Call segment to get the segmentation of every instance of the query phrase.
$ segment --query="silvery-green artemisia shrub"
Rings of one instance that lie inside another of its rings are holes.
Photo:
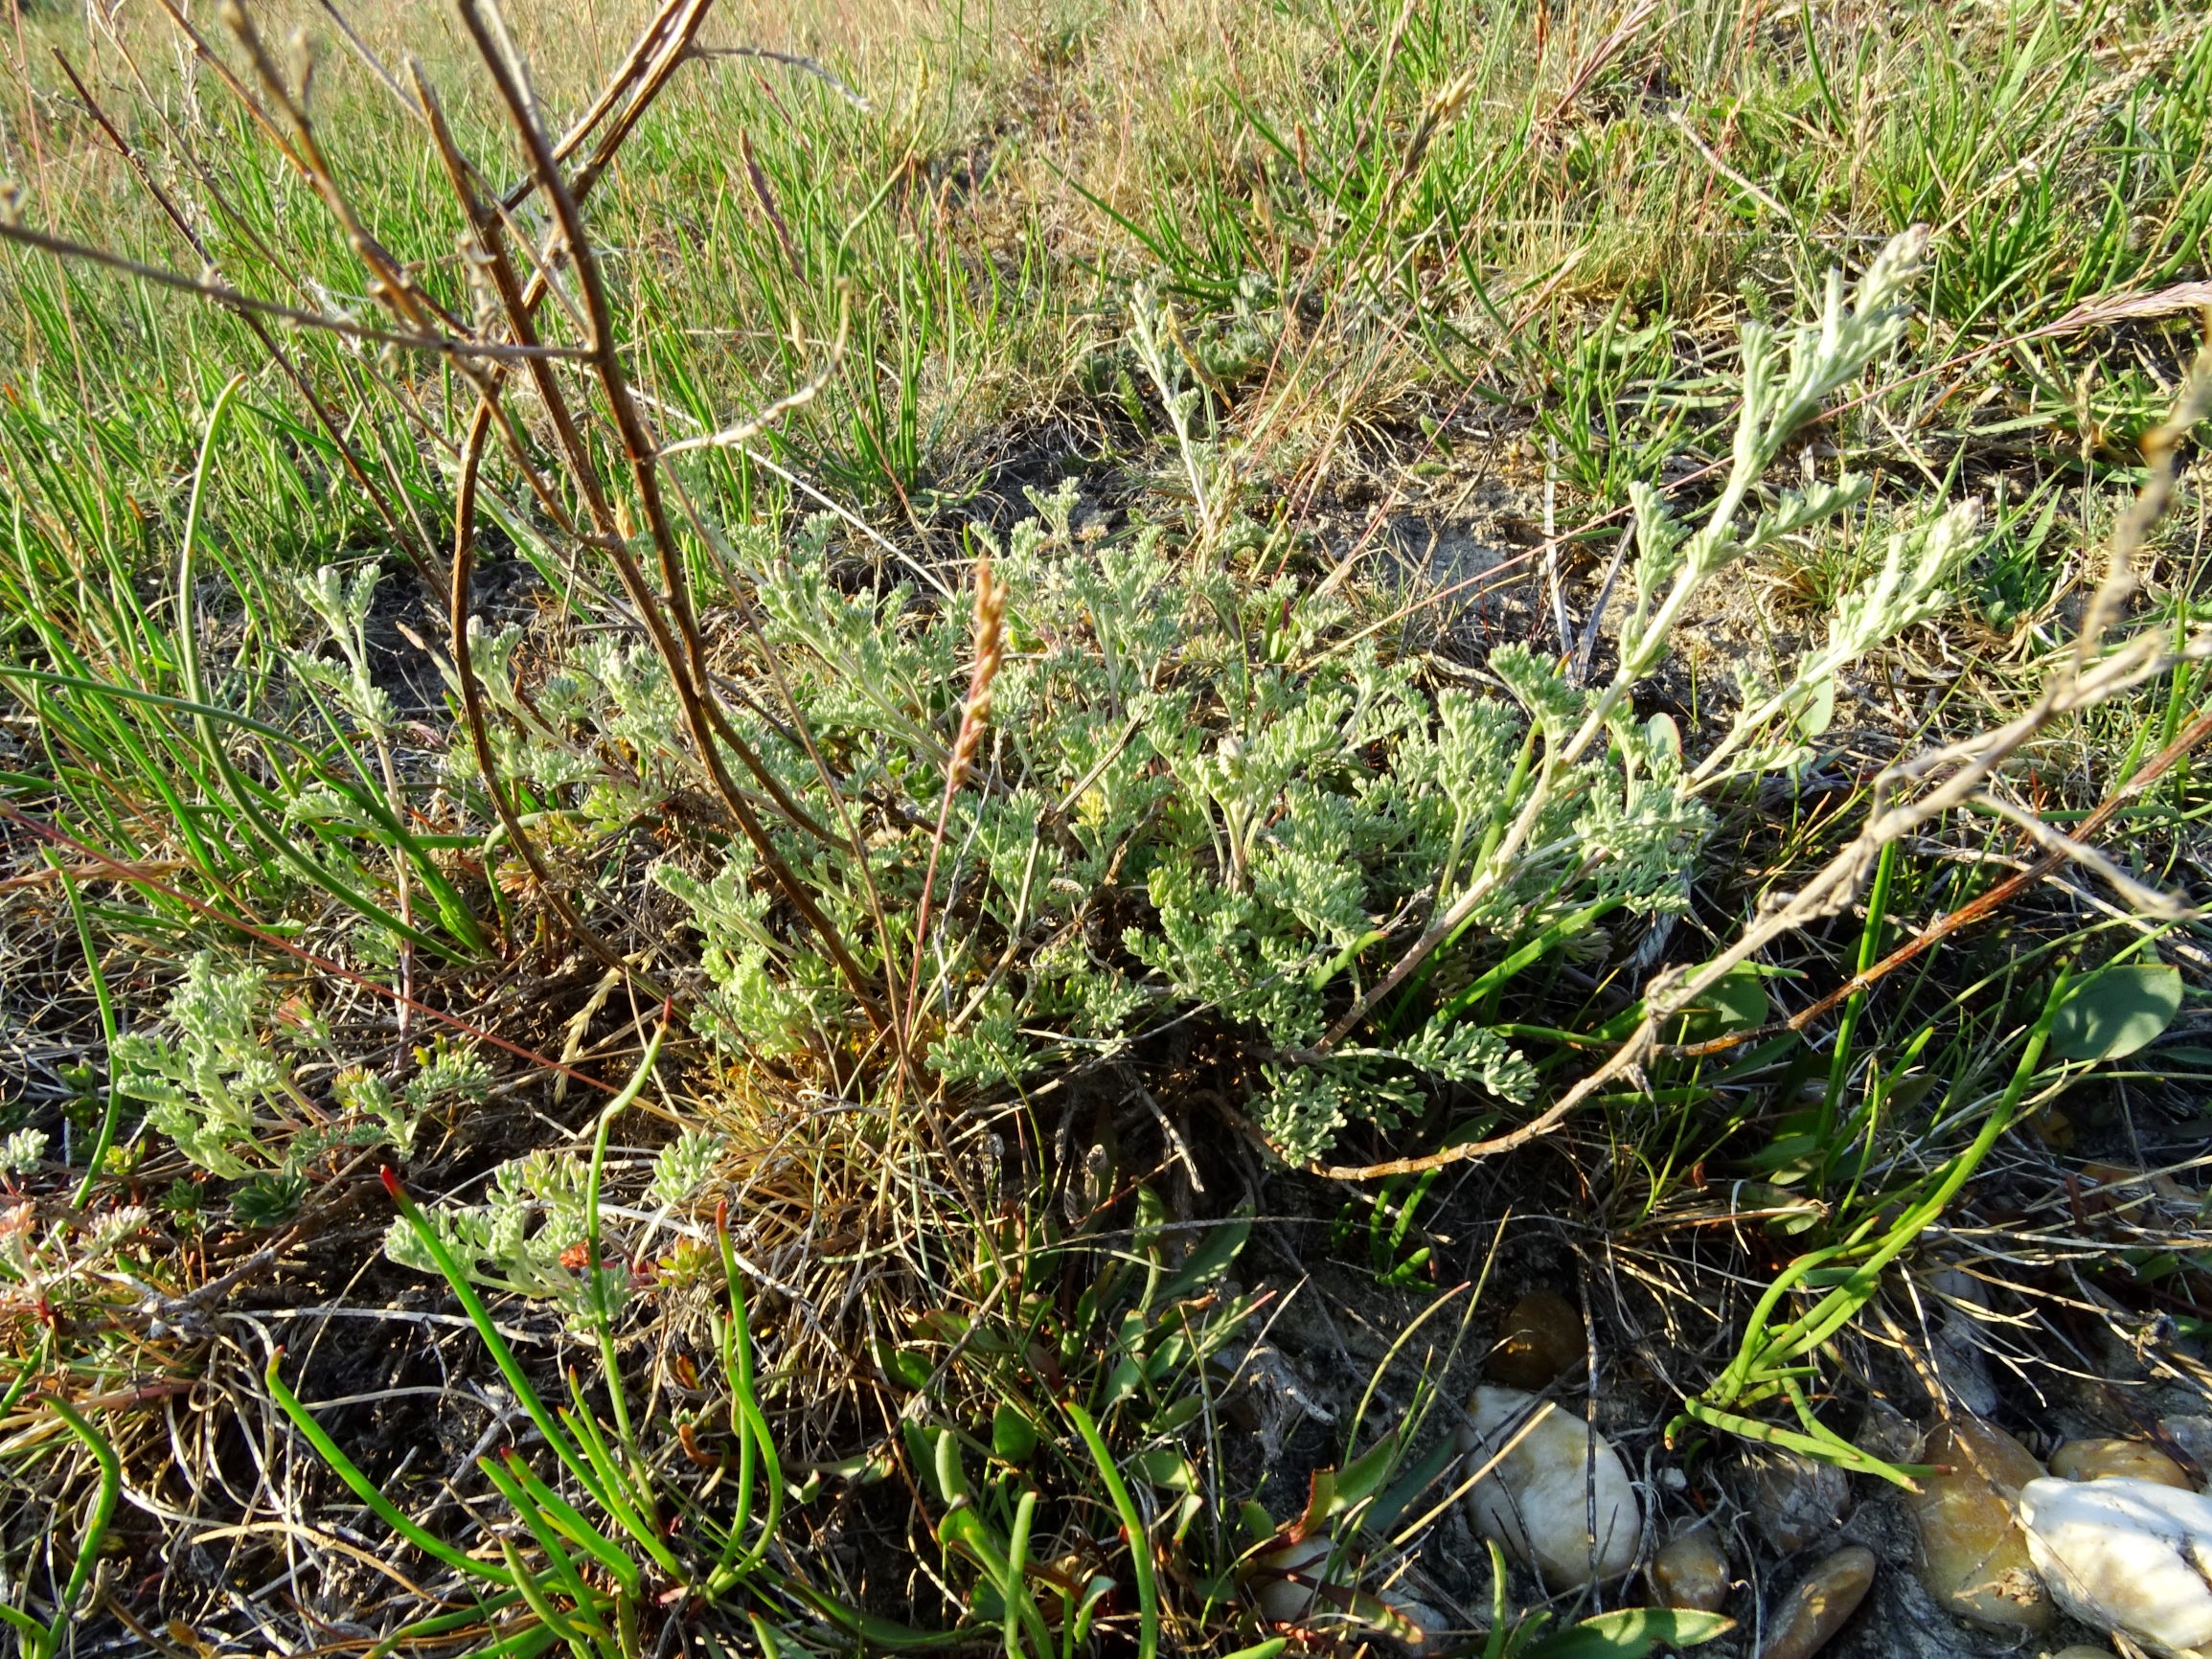
[[[1833,279],[1819,322],[1785,341],[1754,324],[1744,337],[1745,398],[1730,467],[1700,522],[1685,525],[1654,490],[1636,496],[1638,549],[1615,678],[1585,690],[1522,646],[1494,652],[1484,688],[1434,684],[1369,634],[1354,599],[1282,567],[1282,548],[1258,534],[1150,524],[1113,534],[1076,521],[1074,494],[1031,495],[1036,513],[999,544],[973,532],[1009,591],[1008,650],[978,770],[953,797],[922,965],[917,1032],[935,1076],[951,1093],[1013,1091],[1053,1066],[1117,1056],[1141,1061],[1146,1033],[1192,1017],[1233,1029],[1266,1080],[1253,1114],[1288,1157],[1323,1153],[1349,1123],[1390,1128],[1449,1083],[1514,1106],[1534,1093],[1536,1073],[1511,1040],[1469,1016],[1525,958],[1601,951],[1688,899],[1721,784],[1802,762],[1829,716],[1836,676],[1857,656],[1933,611],[1974,522],[1962,508],[1894,538],[1881,569],[1839,606],[1831,636],[1776,680],[1745,674],[1741,720],[1703,755],[1686,756],[1672,721],[1635,718],[1628,693],[1664,661],[1669,634],[1702,584],[1754,552],[1862,499],[1863,482],[1848,476],[1768,493],[1761,477],[1792,436],[1900,335],[1920,243],[1906,237],[1880,255],[1852,297]],[[757,587],[761,626],[869,850],[865,880],[847,843],[786,831],[781,842],[873,972],[903,990],[946,756],[969,675],[969,613],[955,598],[860,575],[818,518],[790,543],[737,534],[726,552]],[[860,1047],[858,1011],[812,940],[795,931],[746,857],[712,865],[672,859],[660,878],[688,903],[705,941],[705,1026],[736,1055],[771,1065]],[[825,823],[839,813],[800,744],[764,719],[753,734],[791,789]],[[1425,934],[1433,955],[1342,1034],[1331,1029]],[[1194,435],[1199,403],[1164,352],[1141,353]],[[1214,439],[1207,445],[1196,481],[1224,476]]]
[[[1831,716],[1836,677],[1858,656],[1935,610],[1976,521],[1964,506],[1894,535],[1877,571],[1838,604],[1828,636],[1778,673],[1745,672],[1735,723],[1693,755],[1667,717],[1637,718],[1630,700],[1704,582],[1864,497],[1851,476],[1767,491],[1761,479],[1795,432],[1901,335],[1920,243],[1907,237],[1882,252],[1851,296],[1832,278],[1819,322],[1785,341],[1754,324],[1744,334],[1745,395],[1728,472],[1695,523],[1649,489],[1634,497],[1638,557],[1620,605],[1620,668],[1604,684],[1577,687],[1544,655],[1517,645],[1493,652],[1479,680],[1443,682],[1392,651],[1357,592],[1311,577],[1237,513],[1224,444],[1142,312],[1131,342],[1174,418],[1193,515],[1114,531],[1078,518],[1075,491],[1031,495],[1034,514],[1003,538],[971,533],[1005,589],[1004,647],[984,742],[948,803],[944,788],[976,650],[969,597],[925,566],[889,577],[824,516],[783,537],[758,526],[708,534],[750,603],[723,670],[731,716],[813,826],[774,818],[777,852],[813,892],[876,992],[878,1017],[910,1030],[921,1080],[955,1101],[1008,1097],[1066,1067],[1108,1062],[1136,1070],[1178,1051],[1170,1028],[1209,1027],[1249,1061],[1251,1115],[1287,1158],[1318,1157],[1352,1125],[1390,1129],[1448,1090],[1507,1116],[1537,1094],[1539,1072],[1490,1012],[1512,977],[1556,957],[1646,972],[1653,921],[1686,906],[1724,787],[1804,763]],[[881,1033],[751,851],[706,810],[653,870],[700,937],[688,1020],[738,1063],[846,1097],[911,1082]],[[581,872],[680,798],[712,801],[678,732],[667,677],[636,648],[602,636],[533,678],[519,634],[481,642],[486,698],[506,718],[493,761],[533,813],[546,847]],[[485,1204],[441,1221],[472,1275],[537,1294],[574,1297],[572,1184],[541,1159],[501,1170]],[[477,757],[456,754],[451,784],[466,798],[481,787]]]

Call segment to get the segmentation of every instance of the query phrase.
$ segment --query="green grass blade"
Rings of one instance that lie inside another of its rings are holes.
[[[121,1497],[122,1478],[120,1461],[109,1441],[68,1402],[57,1397],[48,1397],[47,1403],[92,1454],[100,1468],[100,1487],[92,1514],[79,1545],[75,1562],[49,1629],[49,1643],[57,1646],[61,1631],[78,1609],[91,1579],[106,1534]]]
[[[472,1578],[509,1589],[515,1587],[501,1570],[467,1555],[422,1529],[389,1500],[332,1440],[281,1376],[281,1348],[271,1357],[263,1376],[272,1398],[330,1468],[388,1526],[426,1555]]]
[[[113,1055],[118,1030],[114,1003],[73,874],[50,852],[47,862],[58,873],[85,965],[87,977],[94,989],[104,1055]],[[117,1132],[123,1102],[122,1092],[111,1063],[109,1070],[106,1102],[95,1140],[87,1155],[87,1168],[72,1197],[73,1208],[83,1209]]]
[[[1139,1659],[1155,1659],[1158,1648],[1160,1618],[1158,1593],[1149,1536],[1133,1499],[1094,1422],[1081,1405],[1071,1400],[1063,1407],[1089,1453],[1120,1518],[1129,1545],[1133,1575],[1140,1606]]]

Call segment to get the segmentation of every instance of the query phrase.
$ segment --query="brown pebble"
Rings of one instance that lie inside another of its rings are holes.
[[[1837,1633],[1862,1602],[1874,1579],[1877,1563],[1872,1551],[1855,1544],[1835,1552],[1813,1567],[1777,1609],[1770,1637],[1762,1649],[1760,1659],[1809,1659]]]
[[[1924,1478],[1910,1502],[1921,1538],[1920,1579],[1940,1606],[1959,1617],[1997,1630],[2043,1630],[2052,1624],[2056,1613],[2043,1581],[2035,1570],[2015,1510],[2020,1488],[2042,1475],[2041,1466],[2020,1443],[1999,1428],[1961,1412],[1928,1431],[1920,1459],[1946,1471]]]
[[[1508,1313],[1502,1334],[1485,1365],[1486,1375],[1494,1382],[1538,1393],[1585,1358],[1585,1338],[1582,1316],[1575,1307],[1554,1292],[1539,1289],[1522,1297]]]
[[[1873,1400],[1867,1407],[1853,1442],[1860,1449],[1884,1462],[1895,1465],[1912,1463],[1916,1457],[1921,1438],[1920,1431],[1901,1411],[1881,1400]]]
[[[2116,1439],[2096,1439],[2065,1443],[2051,1455],[2051,1474],[2066,1480],[2085,1481],[2130,1477],[2182,1490],[2195,1490],[2194,1485],[2174,1460],[2146,1443]]]
[[[1718,1611],[1725,1602],[1730,1586],[1730,1567],[1715,1534],[1713,1527],[1699,1527],[1677,1534],[1658,1551],[1646,1570],[1653,1596],[1661,1605],[1675,1610]]]
[[[2161,1440],[2174,1448],[2185,1470],[2194,1465],[2199,1475],[2212,1467],[2212,1418],[2195,1414],[2180,1414],[2160,1418],[2157,1427]]]
[[[1728,1478],[1732,1491],[1750,1513],[1758,1529],[1778,1553],[1789,1556],[1833,1534],[1849,1503],[1848,1480],[1840,1469],[1788,1449],[1770,1445],[1745,1445]]]

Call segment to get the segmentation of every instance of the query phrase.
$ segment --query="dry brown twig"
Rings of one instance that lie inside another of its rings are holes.
[[[223,307],[362,341],[367,344],[433,352],[450,359],[521,360],[536,356],[573,360],[582,360],[589,354],[577,348],[558,346],[524,347],[474,340],[463,334],[446,335],[389,330],[332,313],[312,311],[247,294],[222,282],[201,278],[152,265],[94,246],[0,219],[0,240],[48,253],[56,257],[103,268],[211,301]]]
[[[880,1032],[888,1019],[837,928],[772,843],[759,816],[730,775],[721,754],[726,746],[764,786],[789,821],[827,841],[833,837],[793,803],[763,761],[732,725],[713,691],[706,655],[658,472],[658,447],[644,422],[616,346],[612,307],[574,192],[562,174],[521,79],[479,0],[460,0],[462,16],[553,213],[581,289],[591,336],[584,352],[620,437],[633,489],[660,567],[662,593],[653,593],[618,530],[603,542],[671,675],[687,730],[721,799],[776,885],[820,942],[871,1023]],[[707,0],[694,0],[685,14],[703,22]],[[663,52],[662,59],[672,71],[681,56]]]
[[[582,496],[594,524],[590,534],[576,527],[554,487],[536,467],[503,406],[497,372],[467,374],[480,398],[460,451],[459,507],[450,577],[453,657],[470,735],[489,766],[489,733],[467,635],[475,504],[485,435],[494,423],[540,504],[567,533],[609,552],[634,607],[671,673],[691,732],[720,795],[786,896],[818,933],[872,1019],[881,1017],[834,929],[770,845],[748,801],[723,768],[716,739],[739,757],[787,821],[827,841],[831,833],[802,809],[730,723],[716,698],[652,468],[659,457],[644,433],[613,352],[611,320],[576,208],[689,51],[712,0],[672,0],[660,9],[594,106],[556,146],[546,140],[502,26],[471,6],[463,14],[531,156],[528,184],[489,205],[475,186],[476,171],[460,156],[436,99],[418,72],[412,97],[392,81],[394,94],[432,129],[452,188],[468,215],[481,265],[490,275],[513,343],[479,354],[528,361],[536,390],[553,420],[570,482]],[[353,216],[329,175],[304,112],[283,85],[241,12],[233,5],[224,13],[292,129],[289,137],[227,70],[222,77],[317,190],[373,272],[376,296],[411,321],[432,307]],[[557,355],[583,360],[594,369],[612,407],[660,557],[666,599],[654,595],[628,553],[621,516],[602,487],[564,393],[542,359]],[[636,971],[568,905],[520,824],[498,780],[489,790],[505,831],[566,926],[609,967]],[[542,192],[556,208],[557,242],[542,254],[519,237],[534,264],[531,283],[521,288],[503,249],[513,228],[507,213],[534,191]],[[531,318],[549,292],[584,324],[589,343],[580,349],[539,345]],[[578,312],[553,277],[563,256],[578,267],[589,316]],[[587,163],[564,185],[558,162],[582,145],[604,122],[608,123]],[[771,419],[812,394],[804,389],[766,414]],[[194,34],[202,58],[217,61]]]
[[[1974,898],[1930,922],[1890,954],[1787,1019],[1691,1045],[1661,1045],[1656,1052],[1671,1057],[1694,1057],[1717,1054],[1804,1028],[1927,951],[1945,938],[1995,913],[2039,880],[2048,877],[2068,861],[2065,851],[2049,851]],[[2172,741],[2114,790],[2084,821],[2073,839],[2083,841],[2101,830],[2118,812],[2212,736],[2212,707],[2206,707]]]
[[[484,702],[468,638],[478,489],[483,442],[497,412],[500,385],[494,380],[479,387],[479,400],[463,443],[463,461],[458,477],[448,600],[453,664],[464,715],[495,813],[508,837],[561,922],[605,967],[625,974],[634,971],[620,952],[581,916],[562,892],[523,826],[495,763]],[[517,284],[512,262],[506,258],[501,223],[488,211],[455,145],[438,101],[419,66],[411,66],[418,107],[432,135],[455,194],[469,216],[478,254],[499,298],[511,335],[517,341],[535,340],[534,316],[536,303],[551,286],[550,274],[542,270],[528,293]],[[558,383],[543,366],[532,364],[533,380],[570,463],[584,452]],[[579,480],[587,492],[596,486],[596,474],[586,469]],[[663,994],[642,977],[638,983],[650,994]]]

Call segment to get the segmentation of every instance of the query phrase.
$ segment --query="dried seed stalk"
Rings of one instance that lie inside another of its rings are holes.
[[[974,628],[975,658],[959,730],[946,765],[946,775],[915,925],[915,942],[902,1029],[910,1046],[918,1009],[924,943],[926,939],[935,876],[946,832],[953,797],[972,770],[991,711],[993,683],[1003,661],[1007,587],[995,575],[987,557],[977,559]]]

